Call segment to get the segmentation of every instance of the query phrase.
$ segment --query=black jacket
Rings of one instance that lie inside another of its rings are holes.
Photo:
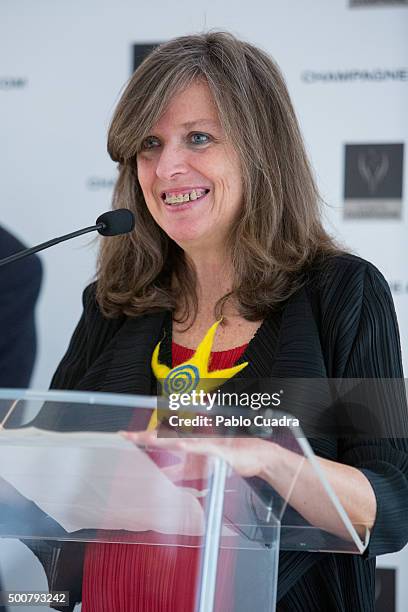
[[[250,362],[239,377],[360,378],[403,378],[397,322],[390,292],[386,281],[374,266],[354,256],[346,255],[334,258],[328,266],[310,271],[308,283],[285,304],[280,315],[271,315],[264,322],[240,360]],[[363,556],[334,554],[282,552],[280,556],[278,592],[278,609],[303,612],[338,611],[368,612],[374,610],[375,556],[400,550],[408,541],[408,457],[406,440],[369,439],[357,441],[349,438],[313,444],[316,454],[360,468],[370,481],[377,499],[377,514],[368,549]],[[52,380],[52,388],[140,394],[154,393],[154,378],[149,365],[153,348],[163,336],[163,329],[167,328],[166,342],[162,348],[160,359],[171,366],[171,330],[169,313],[160,312],[133,318],[105,319],[98,310],[93,284],[83,292],[84,312],[71,340],[69,347]],[[45,567],[52,590],[70,590],[72,603],[80,599],[83,544],[66,544],[60,548],[45,543],[36,552]],[[57,423],[48,423],[46,412],[39,415],[36,425],[69,430],[75,420],[81,417],[85,426],[92,426],[85,416],[71,411]],[[114,423],[107,412],[105,429],[123,429],[127,422]]]
[[[42,274],[41,263],[37,256],[31,256],[20,261],[14,262],[0,268],[0,387],[23,388],[28,386],[32,371],[36,352],[36,337],[34,315],[34,309],[40,288]],[[25,248],[23,244],[4,228],[0,227],[0,259],[7,257]]]

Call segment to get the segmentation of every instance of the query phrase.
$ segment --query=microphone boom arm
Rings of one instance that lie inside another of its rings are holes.
[[[93,231],[102,230],[106,228],[106,223],[100,222],[95,225],[84,228],[76,231],[53,239],[42,243],[38,245],[31,248],[20,251],[10,256],[0,260],[0,267],[7,264],[33,254],[62,242],[79,236]]]

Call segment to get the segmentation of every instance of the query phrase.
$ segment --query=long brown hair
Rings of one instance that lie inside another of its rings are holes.
[[[323,227],[320,213],[321,201],[307,157],[299,127],[284,80],[278,67],[264,51],[225,32],[211,32],[175,38],[156,48],[144,61],[131,77],[117,106],[109,129],[108,150],[112,159],[118,163],[119,174],[113,196],[113,208],[128,207],[137,217],[133,233],[102,242],[98,265],[97,299],[104,315],[112,317],[122,314],[133,316],[156,310],[181,308],[184,320],[197,313],[196,280],[194,271],[185,259],[183,250],[158,226],[149,213],[137,177],[137,154],[152,125],[160,118],[172,96],[197,79],[205,80],[212,93],[222,125],[241,159],[244,197],[242,214],[230,231],[229,246],[234,273],[232,293],[241,314],[248,320],[259,320],[299,288],[305,280],[304,272],[312,262],[339,253],[340,249]],[[221,310],[229,294],[216,303],[216,316]]]

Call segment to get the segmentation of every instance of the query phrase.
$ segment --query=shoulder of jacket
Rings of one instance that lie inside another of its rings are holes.
[[[311,291],[317,292],[323,295],[328,293],[330,294],[343,287],[348,288],[353,285],[357,288],[357,285],[364,289],[364,283],[368,281],[379,287],[381,286],[388,291],[388,284],[383,275],[374,264],[362,258],[350,253],[344,253],[326,259],[322,262],[317,263],[308,270],[307,275],[307,285]]]
[[[374,303],[392,303],[392,298],[389,286],[383,275],[376,266],[364,259],[352,254],[345,253],[328,259],[309,270],[306,285],[306,290],[315,320],[322,334],[336,335],[345,327],[357,328],[366,302]]]
[[[84,315],[88,326],[90,325],[94,329],[95,325],[98,328],[108,329],[115,331],[122,325],[126,318],[124,315],[116,318],[106,318],[101,311],[96,297],[97,281],[96,281],[89,284],[84,290],[82,296]]]
[[[85,312],[89,309],[99,309],[96,299],[96,281],[86,286],[84,290],[83,289],[82,300],[83,305]]]
[[[85,336],[87,359],[87,367],[90,367],[94,362],[103,352],[122,327],[126,320],[125,316],[114,318],[108,318],[103,315],[99,307],[96,297],[96,282],[91,282],[84,290],[82,296],[83,305],[82,326],[82,332]]]

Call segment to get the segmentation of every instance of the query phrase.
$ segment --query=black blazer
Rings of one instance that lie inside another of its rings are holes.
[[[37,256],[31,256],[25,259],[12,263],[0,268],[0,387],[23,388],[28,387],[34,363],[36,351],[36,337],[34,315],[34,309],[40,288],[42,273],[41,263]],[[0,227],[0,259],[7,257],[25,248],[23,244],[4,228]]]
[[[238,376],[250,378],[274,377],[325,378],[403,378],[397,322],[388,285],[377,269],[369,263],[351,255],[335,257],[325,266],[310,270],[307,284],[288,300],[280,312],[267,317],[240,360],[250,363]],[[278,609],[303,612],[330,611],[374,612],[375,556],[401,549],[408,540],[408,449],[405,440],[370,439],[357,441],[349,438],[313,442],[314,449],[319,455],[352,465],[363,471],[373,487],[377,501],[377,514],[368,549],[363,556],[282,552],[280,556],[278,594]],[[165,335],[160,360],[171,366],[171,318],[168,312],[158,312],[134,318],[127,317],[107,321],[101,314],[95,299],[94,285],[90,285],[83,294],[84,311],[67,351],[52,380],[52,388],[140,394],[154,393],[155,383],[150,364],[153,347]],[[55,546],[45,543],[36,553],[44,565],[52,590],[70,590],[72,603],[81,598],[82,560],[83,544],[65,544],[55,554]],[[70,429],[79,417],[85,426],[92,427],[92,423],[74,408],[51,424],[45,409],[36,420],[37,426]],[[126,428],[126,414],[123,422],[117,423],[106,413],[106,430]],[[248,609],[251,609],[250,594],[242,594],[248,598]]]

